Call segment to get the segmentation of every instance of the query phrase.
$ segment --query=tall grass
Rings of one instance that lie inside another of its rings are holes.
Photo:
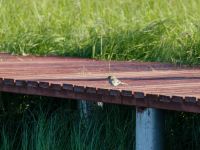
[[[55,1],[51,0],[22,0],[18,1],[8,0],[0,0],[0,49],[15,53],[24,54],[29,53],[37,55],[43,55],[52,54],[72,56],[93,57],[104,59],[130,60],[135,59],[150,61],[164,61],[183,64],[199,64],[199,58],[200,54],[199,50],[200,36],[199,28],[200,12],[200,0],[194,0],[190,1],[184,0],[150,0],[146,1],[130,0],[103,0],[99,1],[91,0],[59,0]]]
[[[88,118],[80,117],[78,110],[74,110],[66,109],[67,101],[62,101],[58,99],[54,101],[42,98],[43,99],[38,99],[38,101],[34,107],[30,107],[21,112],[12,114],[12,116],[5,117],[0,116],[1,121],[0,124],[0,150],[66,150],[105,150],[109,149],[124,150],[133,150],[135,147],[135,109],[131,107],[116,105],[105,104],[103,109],[98,107],[93,110],[89,119]],[[166,111],[165,145],[165,149],[174,150],[180,149],[187,150],[198,150],[200,145],[199,139],[200,137],[200,116],[196,114],[168,111]],[[17,95],[15,99],[28,101],[30,100],[26,98]]]
[[[64,106],[60,106],[55,109],[55,102],[46,110],[48,101],[47,100],[45,104],[37,104],[33,110],[28,109],[23,112],[21,118],[19,118],[17,122],[13,122],[12,120],[7,118],[7,120],[0,124],[1,128],[0,137],[0,149],[5,150],[19,149],[20,150],[86,150],[90,150],[117,149],[121,150],[128,149],[132,149],[134,141],[134,127],[133,120],[134,120],[132,108],[128,107],[114,106],[107,106],[103,109],[100,108],[94,109],[92,114],[89,119],[84,118],[80,118],[78,110],[74,111],[70,111]]]

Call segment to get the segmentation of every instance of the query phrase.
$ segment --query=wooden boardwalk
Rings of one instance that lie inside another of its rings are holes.
[[[193,112],[200,113],[200,101],[198,100],[200,97],[200,68],[191,68],[174,66],[170,64],[152,63],[148,63],[131,61],[127,62],[119,61],[100,61],[89,59],[70,58],[62,57],[54,57],[14,56],[2,53],[0,56],[0,91],[27,94],[47,96],[76,99],[83,99],[93,101],[103,101],[103,102],[137,106],[150,107],[164,109]],[[113,87],[108,83],[107,78],[109,75],[113,75],[129,85],[121,85],[117,87]]]

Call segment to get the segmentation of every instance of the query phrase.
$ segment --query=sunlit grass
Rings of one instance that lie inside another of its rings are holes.
[[[200,1],[196,0],[189,1],[185,0],[151,0],[147,1],[129,0],[104,0],[100,1],[88,0],[78,0],[74,1],[68,0],[59,0],[55,1],[51,0],[21,0],[16,2],[11,0],[0,0],[0,49],[15,53],[24,54],[29,53],[37,55],[55,54],[59,55],[89,57],[95,57],[103,59],[108,59],[127,60],[138,59],[148,61],[164,61],[176,63],[195,64],[199,64],[199,58],[200,54],[199,50],[200,36],[199,28],[200,12]]]

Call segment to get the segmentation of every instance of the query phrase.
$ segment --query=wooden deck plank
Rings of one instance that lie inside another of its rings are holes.
[[[168,64],[153,62],[149,63],[130,61],[100,61],[92,59],[69,58],[63,57],[57,57],[15,56],[7,54],[0,54],[0,79],[0,91],[12,92],[17,93],[39,95],[78,99],[86,99],[96,101],[128,105],[133,105],[173,110],[195,112],[200,112],[200,107],[198,99],[200,99],[200,67],[192,68],[184,66],[177,66]],[[129,85],[121,85],[117,87],[113,87],[108,83],[107,78],[109,75],[113,75]]]

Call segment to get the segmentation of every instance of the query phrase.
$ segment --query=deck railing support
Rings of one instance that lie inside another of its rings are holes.
[[[163,150],[163,146],[164,130],[164,114],[163,110],[156,109],[152,108],[146,108],[144,109],[136,108],[136,150]]]

